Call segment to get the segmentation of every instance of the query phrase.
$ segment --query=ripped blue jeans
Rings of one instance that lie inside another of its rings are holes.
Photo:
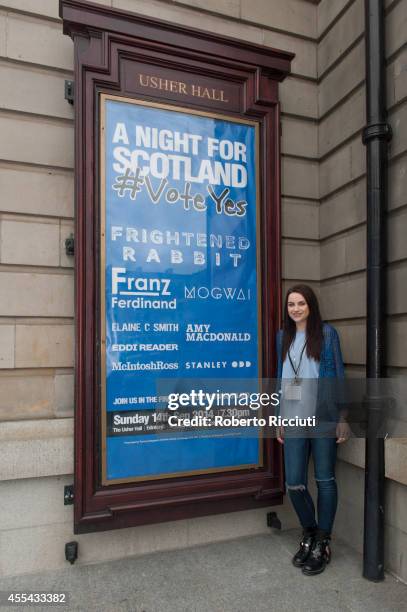
[[[284,453],[286,486],[289,496],[303,528],[308,529],[317,528],[331,534],[337,506],[337,486],[335,476],[335,469],[337,446],[335,437],[298,438],[284,436]],[[309,457],[313,456],[315,478],[318,491],[318,500],[317,504],[318,520],[316,520],[314,503],[307,486]]]

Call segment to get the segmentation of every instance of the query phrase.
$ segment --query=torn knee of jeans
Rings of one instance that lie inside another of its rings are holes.
[[[315,480],[317,483],[322,482],[328,482],[335,481],[336,479],[334,475],[333,477],[331,477],[327,479],[319,479],[315,478]]]
[[[287,490],[292,490],[305,491],[306,487],[304,484],[293,485],[289,485],[287,482],[286,485]]]

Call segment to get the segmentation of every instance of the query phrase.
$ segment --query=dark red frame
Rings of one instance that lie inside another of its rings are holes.
[[[98,93],[102,92],[155,101],[260,121],[260,168],[262,291],[263,377],[273,377],[275,363],[274,340],[281,315],[280,230],[280,128],[277,84],[289,73],[293,54],[200,31],[78,0],[59,0],[64,30],[74,41],[75,65],[75,167],[76,230],[75,237],[76,283],[76,379],[75,402],[75,493],[74,522],[75,534],[240,510],[282,503],[283,492],[282,448],[273,440],[265,439],[264,452],[265,468],[105,486],[100,485],[100,417],[98,409],[100,398],[99,183],[99,164]],[[140,92],[130,76],[141,66],[160,76],[179,75],[180,80],[208,84],[228,92],[229,103],[178,95],[158,90]]]

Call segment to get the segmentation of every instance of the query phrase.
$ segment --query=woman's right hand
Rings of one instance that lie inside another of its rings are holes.
[[[276,427],[276,437],[277,441],[281,444],[284,444],[284,427],[282,426],[278,426],[280,427]]]

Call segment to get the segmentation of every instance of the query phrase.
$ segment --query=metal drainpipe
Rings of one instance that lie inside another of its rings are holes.
[[[384,377],[385,355],[385,297],[386,237],[385,233],[387,154],[388,142],[391,137],[391,129],[386,120],[385,46],[384,37],[384,0],[365,0],[366,88],[366,110],[367,124],[363,131],[363,142],[366,146],[367,174],[367,315],[366,332],[367,338],[366,375],[368,379],[372,379],[368,384],[368,421],[365,457],[364,557],[363,562],[363,577],[373,581],[384,580],[384,439],[377,436],[380,420],[380,414],[384,407],[384,399],[380,393],[380,378]]]

